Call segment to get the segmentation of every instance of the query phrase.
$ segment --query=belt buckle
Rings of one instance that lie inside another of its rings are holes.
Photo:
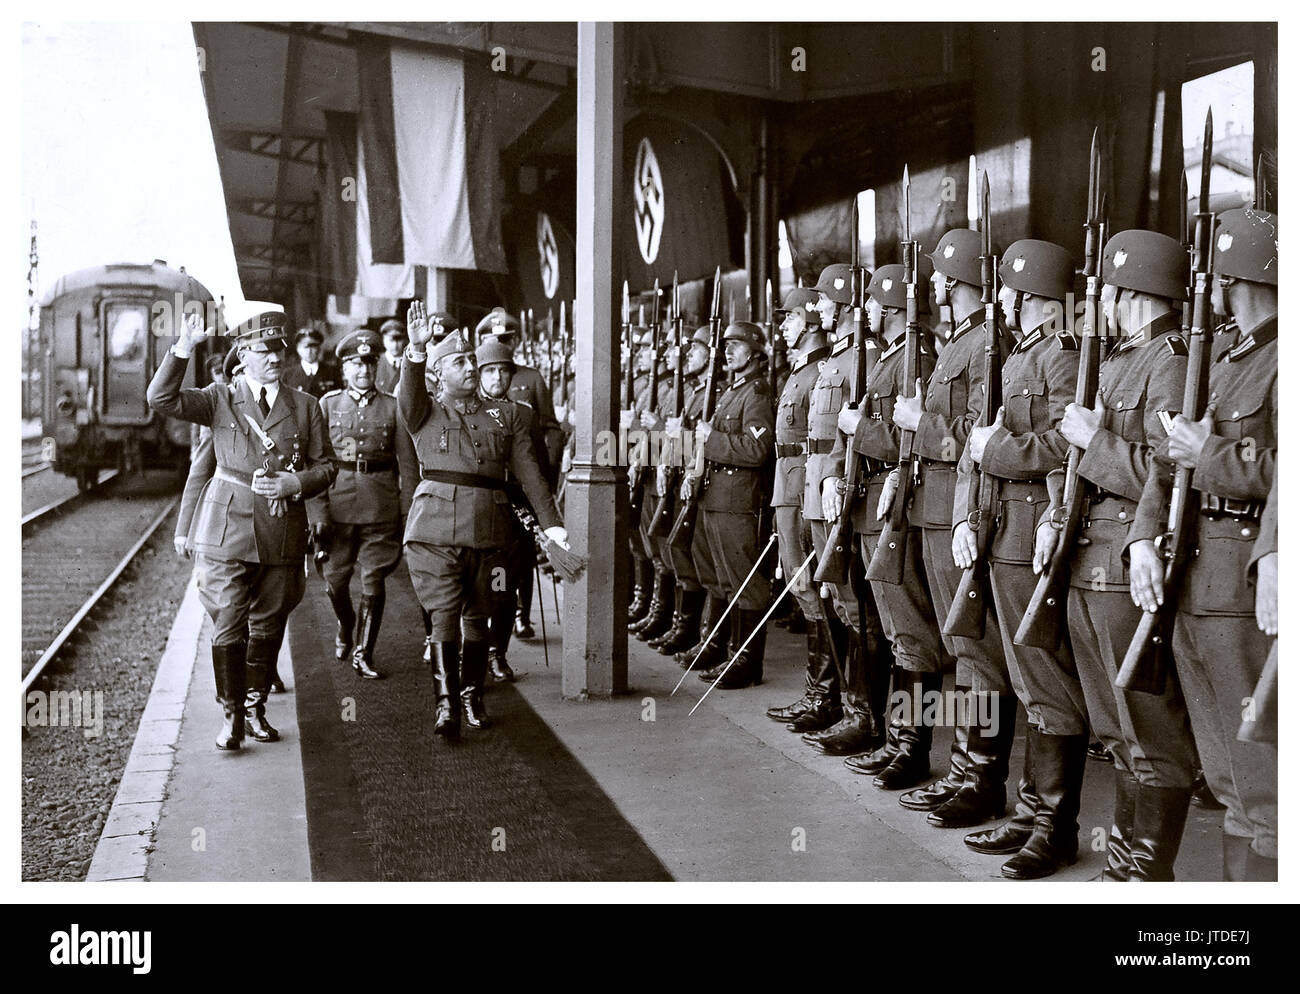
[[[359,457],[356,461],[356,472],[364,474],[368,472],[368,460]]]

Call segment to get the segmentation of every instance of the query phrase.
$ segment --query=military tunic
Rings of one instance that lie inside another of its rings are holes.
[[[401,528],[409,500],[402,497],[412,489],[399,483],[402,473],[412,473],[417,468],[410,436],[398,423],[396,398],[373,388],[366,396],[350,390],[330,391],[319,400],[336,456],[337,475],[330,489],[308,503],[310,522],[326,525],[325,551],[329,554],[322,566],[322,575],[333,591],[347,590],[355,567],[360,566],[363,592],[371,596],[382,592],[385,577],[396,567],[401,555]]]
[[[374,383],[376,388],[384,393],[395,394],[397,384],[400,374],[401,354],[394,360],[385,352],[377,361]]]
[[[690,543],[686,546],[669,544],[667,532],[656,538],[660,548],[666,551],[667,560],[679,586],[689,591],[716,587],[716,575],[702,529],[697,527],[693,532]],[[684,385],[683,425],[693,425],[702,411],[705,387],[702,375],[688,379]],[[687,448],[686,439],[693,434],[689,427],[684,427],[682,439],[672,446],[672,464],[682,471],[687,468],[686,460],[693,450]],[[675,520],[680,507],[678,494],[672,493],[669,506],[670,522]],[[679,480],[683,477],[679,472],[674,479]]]
[[[759,555],[759,516],[763,501],[764,470],[773,458],[775,416],[768,382],[757,375],[738,376],[720,396],[711,423],[713,430],[702,449],[708,465],[700,499],[700,521],[716,573],[716,586],[709,592],[729,602],[738,591]],[[770,583],[761,570],[752,577],[735,602],[736,609],[761,611],[769,607]]]
[[[303,560],[307,546],[307,516],[303,502],[328,488],[334,477],[333,452],[316,399],[282,384],[268,414],[263,416],[245,378],[239,377],[230,385],[211,384],[203,389],[181,389],[187,361],[169,352],[160,364],[146,395],[151,408],[163,415],[211,427],[216,470],[199,500],[192,528],[193,545],[198,555],[197,575],[200,598],[214,622],[213,645],[225,645],[252,639],[281,640],[288,615],[300,600],[304,589]],[[252,473],[269,466],[273,472],[295,472],[302,489],[298,499],[286,499],[284,515],[271,516],[269,501],[252,493]],[[275,445],[268,451],[247,420],[252,419]]]
[[[940,628],[949,614],[963,573],[952,558],[952,529],[955,522],[966,518],[966,504],[954,510],[958,461],[970,431],[982,414],[987,339],[987,325],[975,322],[975,316],[968,317],[956,327],[939,355],[925,391],[923,408],[914,438],[914,453],[921,461],[924,484],[921,505],[923,553],[926,575]],[[979,640],[940,635],[949,652],[957,658],[956,685],[978,692],[1011,693],[1011,687],[995,612],[987,611],[983,636]]]
[[[423,479],[416,489],[404,536],[408,566],[421,605],[431,614],[433,641],[457,641],[461,635],[462,619],[466,641],[485,641],[489,638],[488,621],[494,603],[494,569],[504,569],[504,550],[510,538],[512,508],[504,485],[509,470],[526,494],[543,529],[562,524],[532,449],[528,420],[514,403],[487,401],[476,395],[458,400],[441,395],[435,400],[425,389],[425,361],[414,361],[409,354],[405,357],[397,394],[400,420],[413,437]]]
[[[812,390],[820,374],[823,362],[830,354],[830,346],[822,346],[797,356],[785,371],[788,375],[779,397],[775,424],[776,464],[772,499],[781,565],[786,582],[790,582],[812,549],[811,531],[802,514],[806,485],[809,409]],[[823,617],[822,603],[813,580],[816,569],[815,556],[791,589],[805,617],[814,622]]]
[[[1047,475],[1062,466],[1070,448],[1058,429],[1066,406],[1074,399],[1079,356],[1078,342],[1071,332],[1048,336],[1042,327],[1027,333],[1006,359],[1003,369],[1004,421],[986,442],[982,468],[1000,481],[996,529],[990,547],[990,582],[1011,680],[1032,724],[1046,735],[1079,735],[1088,732],[1086,706],[1070,647],[1065,643],[1053,651],[1014,645],[1012,640],[1037,585],[1032,563],[1036,526],[1048,506]],[[959,480],[957,491],[965,490]]]
[[[295,357],[285,362],[281,379],[282,383],[319,399],[326,393],[339,388],[343,382],[340,368],[336,363],[324,357],[317,364],[316,374],[308,374],[299,359]]]
[[[1181,587],[1172,648],[1203,770],[1213,794],[1226,805],[1224,833],[1252,839],[1257,854],[1277,859],[1277,752],[1271,745],[1236,739],[1244,700],[1252,697],[1267,657],[1271,640],[1256,625],[1254,590],[1246,579],[1261,515],[1275,477],[1278,396],[1277,317],[1248,332],[1239,332],[1238,343],[1213,362],[1209,377],[1212,429],[1191,477],[1202,503],[1193,550]],[[1166,462],[1147,477],[1130,540],[1154,539],[1165,531],[1171,474]],[[1156,455],[1167,460],[1166,445]]]
[[[859,500],[854,515],[854,531],[861,536],[861,549],[864,565],[869,564],[885,522],[877,517],[877,509],[889,472],[897,466],[902,432],[892,423],[895,397],[916,387],[905,365],[905,335],[901,335],[883,351],[865,386],[861,420],[852,442],[855,451],[868,460],[865,496]],[[916,485],[906,513],[911,526],[897,539],[905,543],[902,584],[870,581],[883,630],[893,646],[896,663],[908,672],[940,672],[945,662],[936,615],[925,583],[921,527],[924,503],[923,486]],[[918,340],[918,363],[922,385],[927,382],[934,367],[934,353],[927,330]]]
[[[561,459],[564,442],[564,434],[556,418],[553,402],[545,380],[537,369],[517,363],[508,393],[508,399],[526,404],[533,409],[537,430],[544,440],[545,448],[539,455],[539,465],[549,486],[556,486],[561,464]],[[545,463],[540,462],[540,455],[545,457]]]

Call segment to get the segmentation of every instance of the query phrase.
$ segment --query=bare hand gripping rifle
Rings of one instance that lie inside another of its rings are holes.
[[[1014,637],[1014,643],[1054,651],[1064,638],[1068,627],[1067,606],[1072,560],[1082,529],[1087,507],[1087,486],[1079,474],[1079,464],[1085,450],[1072,445],[1067,456],[1061,502],[1051,510],[1049,522],[1059,533],[1056,547],[1048,565],[1041,575]],[[1089,410],[1094,408],[1097,393],[1100,365],[1110,348],[1109,327],[1102,316],[1100,299],[1102,282],[1101,261],[1103,250],[1103,200],[1098,132],[1095,128],[1090,153],[1087,216],[1085,227],[1085,262],[1083,272],[1086,282],[1085,306],[1074,404]]]
[[[1156,541],[1165,560],[1163,603],[1155,613],[1143,613],[1116,680],[1116,686],[1126,690],[1153,693],[1162,693],[1170,660],[1174,620],[1199,508],[1192,486],[1192,471],[1177,465],[1174,469],[1166,532]],[[1203,142],[1200,183],[1193,250],[1193,298],[1188,343],[1188,359],[1182,414],[1191,423],[1203,418],[1208,396],[1209,372],[1213,349],[1212,264],[1214,216],[1209,207],[1209,181],[1213,152],[1212,113],[1207,111]]]
[[[826,544],[819,558],[819,564],[814,582],[841,585],[848,583],[850,564],[855,553],[852,513],[857,501],[864,492],[864,458],[854,450],[851,439],[847,439],[844,476],[841,485],[843,497],[839,514],[835,521],[828,523],[829,532]],[[854,198],[852,212],[853,243],[851,253],[851,278],[855,358],[850,381],[851,407],[856,408],[861,405],[866,382],[866,342],[867,328],[863,318],[864,297],[866,280],[860,262],[858,201]]]
[[[669,320],[672,326],[673,346],[676,358],[673,380],[673,419],[681,419],[684,412],[684,381],[686,357],[683,351],[683,318],[681,313],[678,277],[674,271]],[[665,535],[669,532],[672,521],[669,512],[679,475],[674,461],[667,466],[665,493],[658,498],[647,532],[651,535]],[[674,454],[681,449],[679,445],[674,447]]]
[[[920,464],[914,455],[915,432],[904,429],[901,433],[897,471],[899,478],[887,519],[865,576],[869,580],[898,584],[902,583],[906,556],[908,523],[907,509],[912,497]],[[904,205],[904,235],[901,247],[906,288],[906,328],[905,335],[903,396],[909,398],[915,396],[920,375],[920,360],[921,330],[918,321],[918,243],[911,239],[910,212],[910,183],[905,165],[903,183]]]
[[[722,341],[723,329],[720,310],[721,298],[721,276],[720,267],[716,268],[710,320],[710,356],[700,420],[710,420],[715,413],[718,383],[721,377],[723,356]],[[709,482],[707,462],[703,454],[703,445],[695,446],[696,464],[688,473],[697,481],[683,501],[669,536],[670,544],[679,548],[689,548],[694,532],[699,499]]]
[[[990,595],[987,557],[993,534],[999,491],[999,479],[980,469],[976,486],[970,487],[967,521],[975,535],[976,559],[972,565],[964,569],[943,627],[943,635],[977,639],[983,638]],[[982,238],[981,271],[982,296],[985,312],[985,335],[983,374],[984,395],[979,424],[985,426],[992,424],[1002,403],[1002,371],[1004,348],[998,299],[998,257],[994,255],[991,229],[989,184],[986,171],[982,179],[980,222]]]

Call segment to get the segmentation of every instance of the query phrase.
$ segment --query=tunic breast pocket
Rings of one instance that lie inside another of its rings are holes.
[[[1258,445],[1268,446],[1274,443],[1271,413],[1267,408],[1268,392],[1236,397],[1216,397],[1215,434],[1237,441],[1254,439]]]
[[[1126,441],[1133,442],[1145,442],[1145,390],[1139,391],[1125,391],[1104,397],[1104,404],[1110,412],[1110,429]]]
[[[1043,377],[1029,377],[1004,386],[1005,425],[1008,430],[1015,433],[1027,433],[1033,430],[1036,417],[1045,420],[1047,415],[1047,383]]]
[[[215,424],[212,428],[214,451],[219,454],[225,454],[233,457],[233,461],[244,461],[248,459],[251,450],[246,436],[228,422]]]
[[[952,418],[966,411],[968,402],[968,394],[967,383],[959,372],[943,379],[937,379],[932,383],[928,394],[926,406],[927,410],[938,413],[946,419]]]
[[[229,506],[233,498],[233,493],[227,489],[220,489],[213,495],[213,487],[209,486],[205,491],[199,506],[194,525],[194,542],[201,545],[218,546],[224,541],[229,519]]]
[[[815,391],[812,399],[813,409],[820,414],[830,414],[838,412],[843,405],[844,397],[843,383],[835,383],[823,387]]]

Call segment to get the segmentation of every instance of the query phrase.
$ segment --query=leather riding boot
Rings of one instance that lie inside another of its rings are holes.
[[[1032,834],[1020,851],[1002,866],[1003,875],[1012,879],[1039,879],[1053,874],[1076,860],[1078,848],[1078,814],[1089,740],[1088,733],[1066,736],[1047,735],[1031,728],[1028,735],[1028,744],[1033,753],[1033,764],[1039,800]]]
[[[657,637],[667,631],[671,625],[675,579],[673,574],[660,571],[656,573],[650,607],[644,619],[628,631],[633,632],[638,640],[644,642]]]
[[[1157,881],[1168,882],[1175,880],[1174,865],[1177,857],[1190,804],[1191,790],[1186,787],[1156,787],[1137,783],[1133,817],[1131,825],[1130,858],[1131,869],[1127,879],[1131,881]]]
[[[676,585],[676,578],[673,574],[671,612],[668,626],[663,632],[645,640],[648,646],[658,651],[664,643],[670,639],[675,633],[679,633],[682,622],[682,599],[683,591],[681,587]]]
[[[337,621],[335,643],[335,658],[342,662],[350,657],[354,649],[353,632],[356,625],[356,618],[349,591],[346,587],[339,591],[332,587],[327,587],[328,596]]]
[[[967,771],[965,780],[955,795],[927,816],[928,823],[943,828],[967,828],[1003,816],[1006,809],[1006,783],[1009,773],[1010,756],[1014,743],[1018,701],[1013,694],[993,691],[988,693],[992,706],[987,716],[997,723],[976,720],[968,727],[967,748]]]
[[[431,662],[433,654],[432,623],[432,618],[430,612],[421,607],[420,611],[425,635],[424,640],[423,656],[422,657],[424,662]]]
[[[245,735],[244,709],[245,685],[245,657],[246,647],[244,642],[224,645],[211,645],[217,702],[222,705],[224,716],[222,727],[215,741],[216,748],[223,750],[238,750]]]
[[[1206,780],[1203,771],[1198,769],[1195,776],[1192,787],[1192,804],[1204,810],[1222,810],[1226,807],[1215,797]]]
[[[673,659],[680,667],[685,668],[713,627],[714,600],[707,591],[702,591],[703,599],[698,625],[685,635],[692,643],[673,653]]]
[[[1039,800],[1034,778],[1033,759],[1032,753],[1027,747],[1019,786],[1017,802],[1010,820],[994,828],[968,834],[964,838],[964,844],[973,850],[984,854],[1001,855],[1018,853],[1032,835],[1035,815],[1039,805]]]
[[[852,747],[850,751],[831,753],[838,755],[852,755],[870,750],[874,746],[875,718],[870,712],[869,701],[860,681],[862,644],[858,634],[846,624],[836,628],[828,625],[829,646],[838,659],[837,676],[841,700],[841,718],[835,723],[820,730],[808,731],[801,736],[804,741],[820,749],[823,741],[830,739],[836,741],[835,749]]]
[[[722,678],[718,685],[719,689],[729,690],[758,685],[762,682],[766,639],[766,624],[764,620],[764,611],[735,608],[733,612],[735,619],[733,631],[738,654],[734,663]]]
[[[1116,769],[1115,776],[1115,795],[1113,819],[1107,843],[1107,863],[1101,875],[1102,881],[1128,881],[1132,870],[1131,845],[1134,829],[1135,807],[1139,789],[1137,781],[1129,774]]]
[[[771,707],[766,710],[766,715],[772,720],[785,723],[792,722],[818,707],[824,696],[817,691],[816,676],[821,664],[821,656],[825,651],[822,646],[823,628],[820,624],[807,633],[807,662],[805,670],[805,687],[802,696],[791,704]]]
[[[662,637],[651,643],[661,655],[671,656],[678,652],[698,643],[700,618],[706,596],[703,590],[684,590],[678,588],[678,596],[680,600],[680,617],[675,617],[673,628]]]
[[[926,695],[941,689],[943,675],[939,672],[906,674],[904,681],[912,706],[906,709],[899,733],[899,749],[892,762],[876,776],[873,783],[878,789],[893,791],[914,787],[928,779],[930,772],[930,751],[934,727],[923,719]]]
[[[633,556],[633,583],[632,600],[628,608],[628,627],[630,632],[633,626],[642,620],[649,609],[651,595],[652,581],[650,562],[642,557]]]
[[[885,742],[877,748],[867,753],[848,757],[844,761],[844,765],[853,772],[862,775],[875,776],[891,764],[899,749],[898,735],[902,720],[894,719],[887,726]]]
[[[471,728],[480,729],[488,727],[490,722],[486,715],[483,703],[483,690],[488,664],[488,642],[471,641],[467,639],[463,644],[460,669],[461,676],[460,697],[465,724]]]
[[[265,719],[265,707],[269,692],[274,663],[280,648],[280,642],[250,637],[246,652],[247,691],[245,697],[245,723],[249,734],[258,742],[273,742],[279,739],[279,732]]]
[[[493,680],[499,682],[512,683],[515,679],[515,675],[506,658],[505,654],[494,645],[489,648],[488,658],[489,662],[489,671]]]
[[[362,596],[357,621],[356,645],[353,654],[352,665],[353,671],[364,679],[372,680],[381,678],[382,674],[373,668],[373,651],[377,640],[385,604],[385,595],[382,591],[376,594]]]
[[[966,723],[958,723],[954,730],[954,737],[950,752],[950,766],[946,775],[927,786],[904,792],[899,799],[900,805],[911,810],[932,811],[956,795],[964,782],[968,764],[967,751],[969,728]],[[957,688],[958,693],[969,693],[968,688]]]
[[[727,626],[725,622],[708,638],[710,632],[726,609],[726,603],[722,598],[710,596],[706,619],[701,622],[701,642],[694,647],[683,651],[675,657],[682,668],[692,671],[706,671],[727,661],[726,650],[728,638]]]
[[[436,700],[434,734],[451,740],[458,739],[460,732],[460,647],[457,641],[433,641],[431,645],[431,661],[430,665]]]

